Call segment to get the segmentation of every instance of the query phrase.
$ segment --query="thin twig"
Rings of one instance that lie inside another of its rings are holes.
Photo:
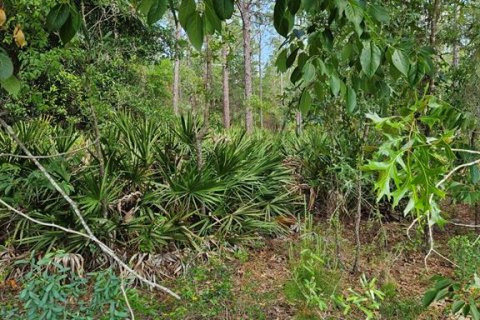
[[[429,257],[432,253],[435,253],[449,262],[456,266],[456,264],[441,254],[436,250],[435,251],[433,232],[433,226],[430,222],[431,217],[430,216],[431,212],[427,212],[428,230],[430,247],[429,250],[424,258],[424,263],[426,268],[428,268],[427,261]],[[435,185],[436,188],[440,188],[453,174],[463,168],[472,166],[480,163],[480,159],[462,164],[458,166],[453,169],[448,173]],[[430,206],[432,205],[434,194],[432,193],[429,198],[429,202]],[[467,152],[470,150],[458,149],[454,150],[461,150]]]
[[[90,240],[91,240],[89,236],[87,234],[71,229],[52,223],[48,223],[40,221],[11,206],[7,203],[1,199],[0,200],[0,204],[1,204],[8,209],[13,212],[21,216],[30,221],[43,226],[59,229],[65,232],[78,235],[86,238]]]
[[[473,150],[463,149],[451,149],[451,151],[458,152],[468,153],[473,154],[480,154],[480,151]]]
[[[124,285],[124,278],[122,274],[120,286],[124,299],[126,303],[127,308],[128,308],[131,318],[130,320],[135,320],[135,315],[132,308],[131,307]]]
[[[446,182],[454,173],[463,168],[472,166],[480,163],[480,159],[477,159],[477,160],[467,163],[460,165],[456,167],[452,170],[441,180],[436,184],[437,189],[438,188]]]
[[[480,228],[480,225],[476,225],[464,224],[452,222],[450,222],[448,223],[456,226],[457,226],[469,228]]]
[[[415,218],[412,222],[407,229],[407,236],[409,239],[410,240],[411,240],[410,233],[410,231],[415,225],[419,220],[419,218]]]
[[[69,196],[65,192],[41,164],[31,153],[19,139],[13,130],[4,120],[0,118],[0,124],[5,128],[7,132],[23,151],[35,164],[40,171],[69,204],[85,230],[88,238],[98,244],[101,250],[112,258],[122,267],[138,279],[151,287],[155,287],[169,294],[178,299],[181,299],[178,295],[169,289],[151,281],[145,278],[132,269],[115,254],[111,248],[110,248],[96,237],[93,233],[83,217],[75,201]],[[61,230],[66,231],[66,228]],[[77,234],[80,234],[76,231]]]

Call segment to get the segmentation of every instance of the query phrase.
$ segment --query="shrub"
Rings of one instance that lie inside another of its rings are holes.
[[[466,236],[458,236],[451,238],[448,242],[453,259],[457,266],[455,269],[455,273],[458,278],[462,280],[470,279],[472,275],[480,271],[480,243],[477,241],[472,241],[472,237]]]
[[[33,257],[28,261],[19,262],[30,264],[30,270],[23,279],[25,285],[18,297],[21,302],[21,307],[15,314],[10,311],[4,310],[3,316],[9,319],[25,319],[29,320],[46,319],[50,320],[61,319],[96,319],[105,317],[109,319],[120,319],[127,318],[128,314],[120,291],[121,281],[110,269],[104,272],[90,273],[85,277],[81,277],[70,269],[57,262],[65,257],[62,252],[46,254],[43,258],[38,260]]]

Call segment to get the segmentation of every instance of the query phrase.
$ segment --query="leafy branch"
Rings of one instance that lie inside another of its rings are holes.
[[[441,210],[437,200],[446,197],[445,185],[452,177],[456,173],[465,168],[480,165],[480,158],[453,167],[457,159],[455,152],[462,152],[472,154],[480,154],[478,151],[452,148],[452,145],[457,138],[456,133],[463,123],[463,115],[449,105],[432,97],[428,96],[403,111],[404,116],[382,118],[375,114],[366,115],[374,122],[375,126],[382,134],[385,140],[368,164],[363,167],[364,170],[378,172],[378,177],[375,186],[377,193],[377,201],[384,197],[392,201],[393,208],[398,206],[401,200],[405,198],[409,200],[404,209],[404,215],[413,215],[414,219],[407,229],[407,234],[410,239],[410,230],[418,224],[427,225],[428,231],[429,249],[424,259],[425,267],[430,256],[433,252],[455,265],[456,264],[436,250],[433,234],[433,228],[434,224],[443,225],[447,222],[441,217]]]

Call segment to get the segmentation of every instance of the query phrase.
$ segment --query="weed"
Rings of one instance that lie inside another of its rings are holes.
[[[456,236],[449,240],[448,242],[454,262],[459,266],[455,269],[455,273],[457,277],[461,280],[468,280],[474,274],[480,272],[480,242],[476,241],[472,241],[472,238],[468,236]]]

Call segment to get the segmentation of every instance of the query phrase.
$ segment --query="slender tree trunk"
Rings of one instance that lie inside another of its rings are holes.
[[[360,252],[361,246],[360,233],[360,229],[362,210],[361,212],[362,207],[361,205],[362,199],[362,189],[361,178],[361,174],[360,170],[358,174],[357,187],[357,210],[355,226],[355,243],[356,241],[355,257],[352,269],[352,273],[357,273],[359,268]]]
[[[173,107],[175,115],[179,115],[179,108],[180,86],[180,57],[179,46],[180,34],[181,28],[179,22],[176,22],[175,39],[175,51],[174,72],[173,95]]]
[[[211,101],[211,92],[212,58],[210,46],[210,39],[207,35],[205,42],[205,53],[206,59],[204,79],[205,95],[204,115],[203,124],[196,136],[196,140],[197,164],[199,171],[203,168],[204,163],[203,158],[203,146],[202,148],[203,141],[208,131],[209,123],[209,116]]]
[[[301,111],[296,111],[296,129],[297,135],[300,135],[302,133],[303,129],[303,117]]]
[[[225,129],[230,129],[230,112],[229,81],[228,58],[228,47],[225,43],[222,48],[223,75],[223,124]]]
[[[263,130],[264,126],[263,103],[263,88],[262,59],[262,32],[260,28],[259,35],[259,50],[258,54],[259,68],[259,89],[260,109],[260,126]]]
[[[436,43],[437,25],[440,15],[440,12],[441,0],[431,0],[433,1],[430,19],[430,37],[429,39],[430,45],[435,51],[436,47]],[[433,74],[430,78],[429,83],[429,92],[430,94],[434,94],[436,89],[435,84],[435,78]]]
[[[246,108],[246,129],[247,133],[253,133],[253,114],[251,106],[252,88],[252,78],[251,57],[252,53],[251,44],[251,14],[250,10],[251,2],[250,0],[241,0],[239,3],[240,10],[242,18],[243,42],[244,66],[244,81],[245,89],[244,96]]]
[[[454,69],[458,68],[459,62],[459,39],[455,38],[453,43],[452,54],[452,63]],[[454,14],[454,23],[455,29],[458,29],[458,22],[459,8],[455,3]]]
[[[477,132],[478,132],[477,129],[474,129],[471,134],[470,139],[470,149],[475,150],[476,150]],[[478,202],[478,200],[474,205],[474,224],[477,225],[479,224],[480,206]],[[476,228],[477,233],[480,233],[480,228]]]
[[[364,156],[363,146],[366,142],[368,135],[369,129],[368,125],[365,125],[363,133],[362,142],[362,147],[359,156],[358,160],[358,164],[359,168],[358,167],[357,186],[357,207],[355,227],[355,239],[356,243],[355,256],[353,265],[352,269],[352,273],[358,273],[359,269],[360,259],[361,241],[360,236],[360,231],[362,212],[362,200],[363,196],[362,189],[362,171],[359,167],[363,164]]]

